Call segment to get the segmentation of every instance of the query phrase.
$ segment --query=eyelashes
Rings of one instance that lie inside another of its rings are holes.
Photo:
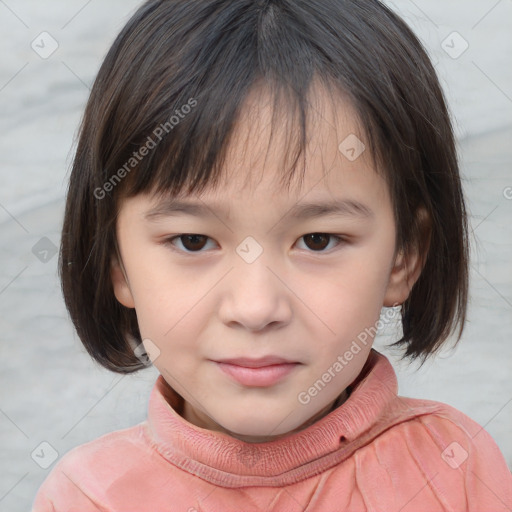
[[[203,250],[207,245],[207,241],[214,241],[210,237],[200,234],[179,234],[165,239],[163,243],[171,247],[175,251],[187,254],[192,254],[206,252]],[[330,241],[334,239],[335,243],[334,248],[346,243],[346,239],[342,236],[329,233],[314,232],[301,236],[298,241],[304,240],[307,252],[318,253],[330,252],[333,248],[332,246],[327,252],[326,247],[330,246]],[[178,242],[182,248],[178,248],[175,242]]]

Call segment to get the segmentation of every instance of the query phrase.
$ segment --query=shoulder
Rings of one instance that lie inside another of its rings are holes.
[[[512,510],[512,476],[503,456],[494,440],[484,428],[465,414],[451,406],[435,401],[414,399],[397,396],[399,414],[392,418],[382,432],[363,448],[359,455],[359,466],[363,461],[380,467],[380,471],[388,477],[417,487],[418,496],[431,496],[432,500],[464,510]]]
[[[78,446],[66,453],[54,468],[69,469],[76,471],[90,469],[93,465],[98,475],[107,476],[114,465],[126,465],[128,458],[134,457],[138,454],[143,455],[148,449],[145,433],[146,421],[138,425],[105,434],[100,437],[89,442]]]
[[[503,457],[492,437],[483,427],[464,413],[449,405],[441,402],[401,397],[396,397],[410,413],[405,415],[405,421],[397,423],[396,428],[407,436],[406,440],[419,449],[423,448],[427,443],[441,451],[442,460],[446,462],[448,466],[460,465],[465,461],[461,459],[477,458],[483,460],[490,458]],[[457,460],[450,460],[454,456]]]
[[[76,447],[67,452],[55,465],[38,491],[34,504],[33,512],[61,510],[70,504],[84,506],[89,510],[103,510],[102,497],[105,491],[120,475],[129,470],[135,464],[139,464],[151,455],[151,448],[146,440],[145,431],[146,421],[136,426],[106,434],[94,440]]]

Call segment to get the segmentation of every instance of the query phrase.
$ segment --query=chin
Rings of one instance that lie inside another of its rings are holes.
[[[292,413],[287,416],[278,415],[269,417],[260,411],[257,411],[254,416],[230,417],[228,421],[218,422],[231,436],[235,437],[247,442],[263,442],[272,440],[268,438],[274,438],[281,437],[298,428],[303,424],[306,419],[297,418],[297,415]]]
[[[253,424],[250,428],[243,428],[243,427],[231,429],[227,428],[229,435],[242,441],[252,443],[257,443],[268,442],[286,435],[288,431],[275,430],[269,425],[263,425],[259,428]]]

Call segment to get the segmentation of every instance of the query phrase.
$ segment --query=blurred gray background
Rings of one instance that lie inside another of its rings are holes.
[[[131,376],[116,375],[96,366],[81,347],[64,307],[57,275],[57,257],[67,178],[73,152],[73,140],[93,79],[109,46],[139,2],[132,0],[70,0],[66,1],[0,0],[0,255],[0,354],[3,365],[0,379],[0,510],[14,512],[29,510],[36,491],[58,459],[70,449],[110,431],[127,427],[145,420],[148,395],[158,373],[152,368]],[[387,3],[406,19],[425,44],[437,68],[453,114],[457,133],[465,191],[468,199],[472,237],[471,294],[469,320],[461,342],[454,351],[447,347],[443,354],[417,372],[417,366],[397,362],[397,354],[383,347],[394,335],[384,328],[375,346],[390,358],[398,374],[401,395],[438,400],[452,405],[476,420],[493,436],[512,468],[512,73],[511,0],[450,1],[402,0]]]

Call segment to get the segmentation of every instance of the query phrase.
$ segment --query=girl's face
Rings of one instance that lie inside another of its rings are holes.
[[[318,90],[310,110],[314,115],[303,186],[280,191],[275,180],[284,170],[279,148],[283,148],[288,134],[285,128],[272,135],[272,147],[264,161],[270,138],[271,111],[262,97],[251,96],[226,159],[226,181],[217,191],[179,198],[195,206],[188,209],[172,208],[172,200],[144,194],[123,201],[118,217],[117,234],[125,275],[115,259],[112,274],[116,297],[123,305],[136,310],[140,330],[153,362],[165,379],[185,400],[184,418],[198,426],[227,433],[242,440],[253,442],[266,441],[303,428],[329,412],[337,397],[354,381],[367,359],[382,306],[402,304],[417,277],[416,260],[394,256],[396,234],[392,206],[385,181],[372,169],[367,151],[355,158],[362,148],[356,137],[361,140],[350,105],[341,101],[333,107],[322,90]],[[223,360],[247,359],[221,364]]]

